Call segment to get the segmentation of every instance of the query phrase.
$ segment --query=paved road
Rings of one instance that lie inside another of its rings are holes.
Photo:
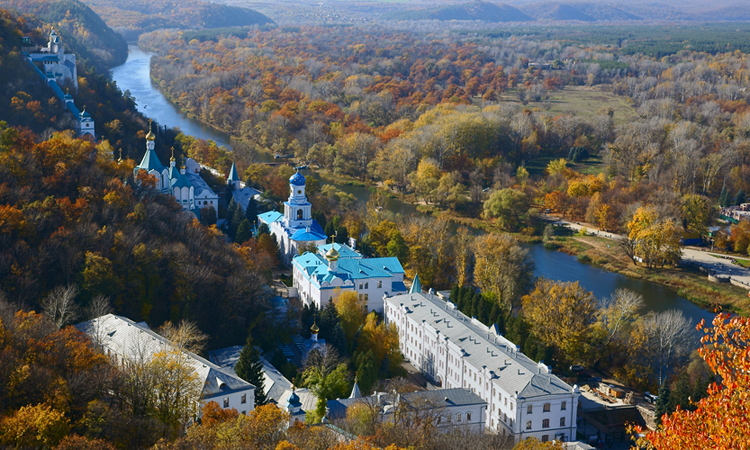
[[[733,280],[738,281],[744,284],[750,289],[750,270],[738,265],[732,263],[730,258],[718,253],[692,247],[683,247],[683,261],[687,262],[691,262],[712,271],[717,275],[725,275],[730,276]],[[616,240],[625,238],[625,236],[604,231],[590,225],[576,222],[572,222],[550,216],[544,216],[549,220],[556,224],[564,225],[579,232],[581,228],[586,228],[587,232],[606,238]]]

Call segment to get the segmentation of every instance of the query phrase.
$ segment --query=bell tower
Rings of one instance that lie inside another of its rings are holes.
[[[286,227],[294,228],[303,228],[312,226],[311,208],[311,204],[309,203],[305,194],[305,187],[306,181],[304,176],[297,171],[289,180],[290,184],[290,195],[287,202],[284,203],[285,214],[284,214]]]

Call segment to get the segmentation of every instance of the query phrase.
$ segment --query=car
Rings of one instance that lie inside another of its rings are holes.
[[[571,365],[569,369],[570,369],[570,371],[578,374],[584,370],[585,369],[583,366],[579,365]]]
[[[598,382],[596,383],[602,382],[602,378],[600,377],[596,377],[597,376],[593,377],[589,377],[588,380],[590,382]]]
[[[644,393],[644,399],[648,402],[653,404],[657,402],[658,400],[658,396],[654,395],[647,391],[645,392]]]

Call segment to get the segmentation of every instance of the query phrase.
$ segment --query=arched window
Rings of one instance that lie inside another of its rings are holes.
[[[543,412],[550,412],[551,406],[550,408],[550,403],[545,403],[543,406]]]
[[[297,212],[297,220],[299,220],[303,219],[303,211],[302,209],[298,209]]]
[[[461,421],[461,413],[458,413],[457,416],[457,423],[460,423]]]
[[[543,419],[542,427],[545,428],[549,428],[549,419]]]
[[[526,429],[529,430],[532,428],[532,423],[531,421],[527,421],[526,424]]]
[[[467,412],[466,418],[467,422],[470,422],[471,420],[471,413],[469,412]]]

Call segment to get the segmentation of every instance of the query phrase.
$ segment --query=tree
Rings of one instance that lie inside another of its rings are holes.
[[[747,444],[750,440],[750,425],[747,420],[747,399],[750,394],[750,357],[748,357],[750,337],[750,318],[721,313],[714,318],[712,327],[708,327],[703,320],[696,328],[706,334],[701,340],[703,345],[699,352],[720,381],[713,383],[708,390],[708,396],[699,401],[694,412],[679,409],[669,416],[662,418],[662,424],[655,432],[647,433],[637,441],[638,446],[660,450],[696,450],[708,448],[723,450],[747,448]],[[636,427],[637,434],[643,431]]]
[[[658,391],[658,398],[655,407],[655,417],[657,424],[661,424],[661,420],[664,415],[668,413],[668,406],[670,402],[670,393],[669,382],[663,381]]]
[[[157,331],[160,335],[172,342],[177,349],[183,351],[187,351],[198,354],[202,352],[209,337],[201,331],[194,322],[182,319],[176,326],[173,322],[165,322]]]
[[[252,232],[252,226],[248,219],[243,219],[238,226],[234,241],[239,244],[246,242],[253,237]]]
[[[163,423],[171,427],[177,434],[186,427],[198,413],[198,402],[203,390],[203,384],[183,351],[175,350],[157,352],[148,364],[146,370],[152,373],[155,400],[154,405],[154,415]]]
[[[532,326],[533,333],[547,345],[557,349],[564,360],[572,361],[583,357],[585,353],[585,346],[592,332],[591,326],[596,312],[596,301],[592,293],[585,290],[576,282],[556,282],[542,278],[537,281],[534,291],[522,298],[522,307],[523,315]]]
[[[53,323],[59,328],[75,320],[78,316],[78,307],[74,301],[79,292],[77,286],[73,285],[64,286],[57,286],[42,302],[42,307],[44,311]]]
[[[739,205],[745,202],[746,198],[746,195],[743,189],[740,188],[734,198],[734,205]]]
[[[508,188],[493,192],[484,204],[484,216],[487,218],[497,218],[501,227],[508,230],[512,230],[516,229],[520,221],[520,216],[528,210],[530,204],[527,196],[523,192]]]
[[[258,209],[257,203],[254,197],[250,197],[245,212],[246,219],[252,224],[257,223]],[[310,193],[309,188],[306,192]]]
[[[613,295],[604,301],[602,307],[598,312],[599,319],[608,333],[607,343],[611,342],[614,337],[624,324],[634,321],[638,317],[638,313],[644,306],[644,301],[641,295],[627,289],[617,289]]]
[[[647,206],[638,208],[628,224],[629,234],[629,239],[634,242],[635,256],[640,257],[649,269],[658,265],[661,266],[677,264],[681,257],[681,250],[679,244],[681,229],[671,220],[659,220],[655,207]]]
[[[417,171],[412,174],[411,181],[414,187],[417,196],[421,196],[426,203],[430,203],[432,200],[434,190],[438,187],[441,174],[439,169],[437,163],[430,159],[424,159],[418,163]]]
[[[656,314],[651,314],[639,323],[640,331],[646,340],[644,357],[654,365],[658,371],[660,385],[668,377],[670,368],[686,358],[689,354],[689,347],[688,343],[692,336],[689,325],[689,320],[678,310],[669,310]]]
[[[355,291],[351,291],[347,290],[338,294],[333,300],[334,305],[335,305],[345,337],[350,348],[353,346],[355,336],[360,327],[364,324],[365,318],[365,313],[366,301]]]
[[[248,338],[246,344],[241,351],[235,369],[236,374],[241,378],[256,387],[255,392],[255,407],[265,404],[268,400],[265,393],[263,363],[260,358],[259,350],[254,346],[251,338]]]
[[[317,420],[320,420],[325,414],[327,400],[337,398],[345,397],[348,393],[349,384],[348,380],[349,374],[346,363],[340,358],[337,351],[332,347],[327,345],[323,352],[316,349],[312,350],[308,356],[303,375],[304,385],[310,389],[318,398],[315,414]]]
[[[2,418],[0,422],[0,443],[18,448],[33,448],[42,447],[49,448],[55,446],[69,433],[70,427],[69,421],[63,412],[55,410],[45,403],[33,406],[23,406],[11,415]]]
[[[712,208],[707,198],[696,194],[688,194],[683,197],[681,206],[682,218],[684,222],[684,228],[690,232],[695,232],[702,236],[708,235],[708,226],[711,216]]]
[[[476,239],[474,243],[475,262],[474,273],[474,281],[483,294],[487,296],[507,310],[512,309],[517,303],[521,295],[531,286],[533,274],[534,265],[528,255],[528,251],[520,246],[514,238],[506,234],[489,233]]]
[[[726,186],[726,184],[724,184],[721,191],[718,201],[721,207],[725,207],[730,206],[730,199],[728,190]]]

